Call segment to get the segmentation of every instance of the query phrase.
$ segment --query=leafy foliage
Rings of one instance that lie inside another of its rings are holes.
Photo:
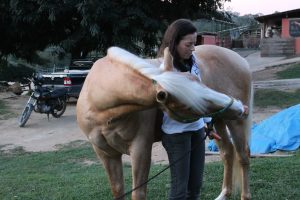
[[[222,6],[223,0],[193,0],[189,1],[173,0],[151,0],[147,1],[137,0],[103,0],[99,1],[93,0],[3,0],[0,4],[0,36],[3,43],[0,48],[0,57],[12,54],[16,56],[30,60],[37,50],[42,50],[50,45],[61,46],[67,52],[71,52],[74,57],[84,56],[89,52],[93,50],[101,52],[105,51],[109,46],[116,45],[123,47],[133,52],[154,55],[154,49],[160,40],[159,33],[165,30],[167,24],[176,19],[181,18],[187,18],[194,19],[200,16],[210,16],[216,14],[216,10]]]
[[[35,70],[21,64],[15,66],[8,64],[6,60],[1,60],[0,58],[0,81],[17,81],[23,83],[27,83],[28,81],[24,79],[26,78],[30,78],[35,72]]]
[[[228,16],[231,20],[233,22],[239,27],[243,27],[246,26],[249,28],[247,30],[251,29],[255,29],[259,28],[259,24],[256,20],[255,18],[259,16],[261,14],[254,14],[256,15],[249,14],[242,16],[239,15],[239,13],[233,12],[227,12]]]

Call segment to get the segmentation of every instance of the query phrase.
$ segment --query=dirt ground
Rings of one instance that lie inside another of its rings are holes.
[[[75,113],[76,101],[71,101],[68,105],[65,113],[61,118],[57,119],[50,116],[49,121],[46,114],[39,114],[33,112],[24,128],[19,128],[17,122],[18,115],[21,113],[28,99],[28,96],[17,96],[9,92],[2,92],[0,95],[0,99],[5,101],[14,114],[0,116],[0,149],[5,150],[9,150],[18,147],[22,147],[27,151],[40,152],[57,150],[62,145],[74,141],[82,140],[83,141],[87,141],[85,136],[78,127],[76,121],[76,115]],[[267,108],[254,108],[253,122],[257,123],[281,110],[277,108],[269,107]],[[155,163],[167,163],[167,157],[165,151],[160,142],[153,144],[152,161]],[[254,80],[265,80],[274,79],[272,75],[278,70],[271,69],[267,69],[254,73]],[[217,155],[206,155],[206,161],[209,162],[221,159]],[[129,161],[129,156],[124,156],[124,161]]]

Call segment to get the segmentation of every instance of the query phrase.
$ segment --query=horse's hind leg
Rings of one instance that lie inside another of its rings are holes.
[[[217,196],[216,200],[224,200],[231,195],[232,191],[232,179],[233,159],[233,153],[234,151],[233,146],[228,135],[228,132],[226,128],[226,125],[223,120],[217,120],[214,125],[218,134],[222,137],[221,141],[217,142],[218,146],[220,150],[220,156],[222,159],[224,166],[223,178],[222,191],[218,197]]]
[[[237,162],[239,163],[237,163],[239,170],[234,170],[240,173],[235,177],[241,177],[241,199],[244,200],[249,200],[250,198],[249,176],[250,164],[250,152],[248,142],[249,133],[248,133],[250,130],[248,126],[248,122],[249,123],[246,119],[244,120],[238,120],[232,121],[228,124],[234,144],[236,152]]]
[[[112,191],[114,198],[117,198],[123,195],[124,193],[123,171],[122,163],[121,154],[118,156],[119,155],[113,156],[114,157],[109,156],[102,151],[97,146],[93,144],[93,147],[97,155],[101,160],[103,165],[104,166],[109,177],[109,179]],[[120,200],[122,199],[126,199],[124,198],[120,198]]]

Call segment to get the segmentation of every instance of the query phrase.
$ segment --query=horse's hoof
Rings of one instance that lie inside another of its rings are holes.
[[[214,200],[226,200],[227,198],[226,193],[227,195],[227,190],[225,189],[223,189],[219,196]]]

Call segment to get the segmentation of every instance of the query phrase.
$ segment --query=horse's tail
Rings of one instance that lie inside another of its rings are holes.
[[[253,111],[253,106],[254,92],[253,85],[251,82],[249,105],[249,114],[245,120],[245,132],[243,132],[245,139],[245,148],[244,153],[247,155],[243,155],[248,158],[248,162],[250,162],[250,151],[249,144],[250,146],[249,140],[251,132],[252,121]],[[241,177],[242,170],[240,161],[238,158],[237,152],[235,149],[233,164],[233,193],[236,194],[237,194],[237,192],[241,190],[242,182],[242,175]],[[251,164],[249,163],[248,163],[249,165]]]
[[[252,82],[251,81],[250,89],[249,106],[248,104],[249,108],[249,113],[246,119],[245,118],[246,122],[246,129],[245,133],[246,141],[245,147],[247,148],[246,150],[248,154],[248,155],[250,159],[250,151],[249,147],[250,143],[249,144],[249,139],[251,135],[251,131],[253,115],[253,111],[254,97],[254,87]]]

